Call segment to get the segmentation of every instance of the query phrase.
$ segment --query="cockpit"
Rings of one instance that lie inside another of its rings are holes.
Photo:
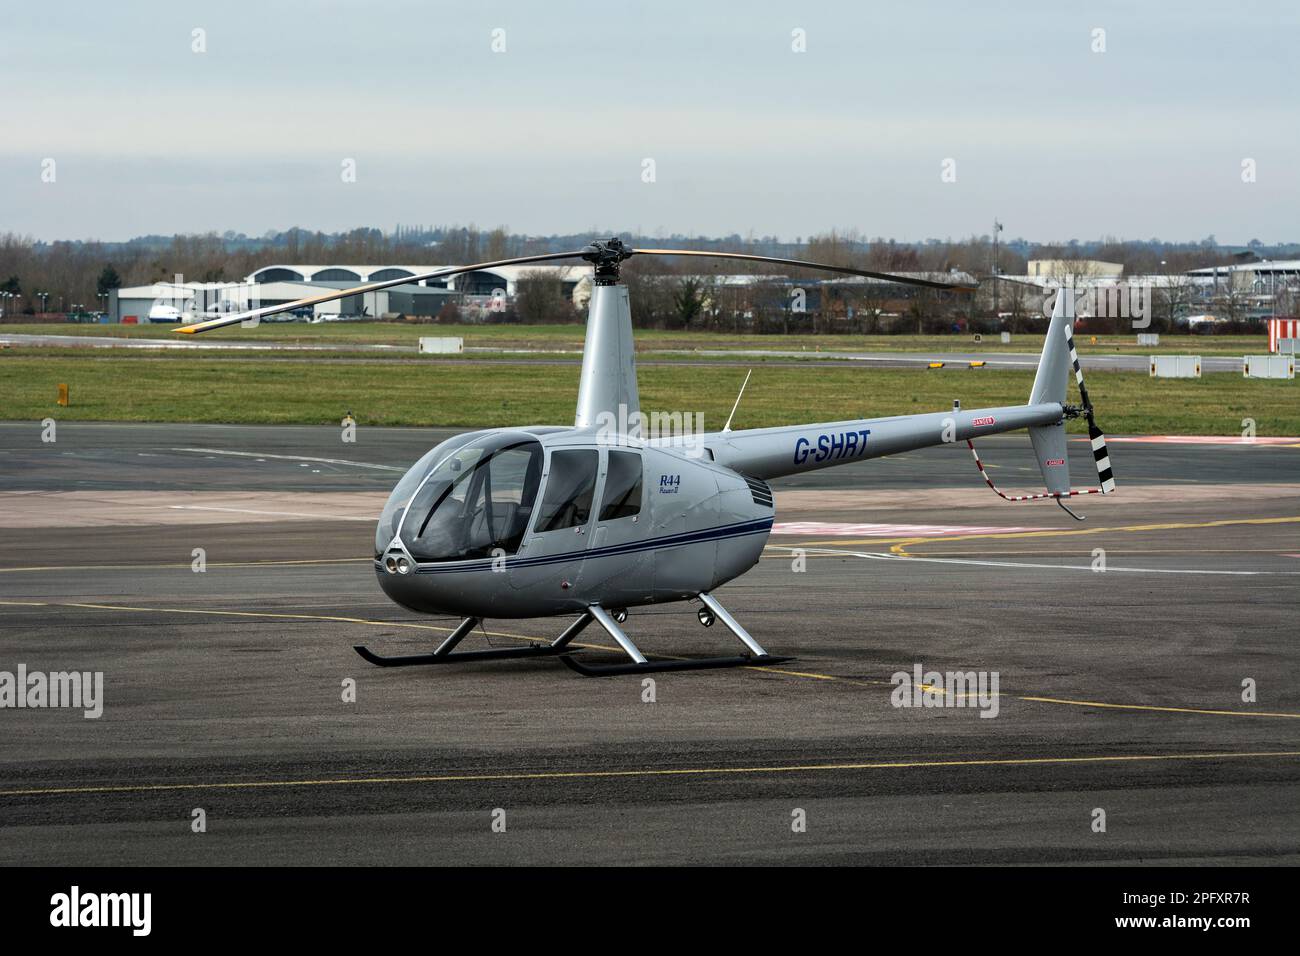
[[[384,552],[397,535],[415,561],[452,561],[515,554],[529,525],[541,480],[544,456],[542,447],[535,437],[521,432],[488,432],[457,436],[441,444],[418,462],[397,485],[382,513],[376,535],[376,554]]]

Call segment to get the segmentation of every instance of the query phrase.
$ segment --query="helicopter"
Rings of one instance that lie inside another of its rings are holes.
[[[360,644],[354,648],[366,661],[385,668],[553,655],[584,677],[779,664],[793,659],[769,654],[721,604],[712,592],[757,565],[775,520],[771,479],[964,440],[990,488],[1007,501],[1051,499],[1080,521],[1064,500],[1077,495],[1113,493],[1115,485],[1104,436],[1096,423],[1073,341],[1073,289],[1059,290],[1028,402],[1024,405],[747,429],[691,434],[651,435],[640,410],[628,287],[620,281],[620,264],[634,256],[691,256],[745,260],[839,273],[953,292],[974,291],[956,282],[745,253],[633,248],[614,237],[572,252],[540,254],[435,270],[201,321],[172,331],[193,335],[237,324],[253,328],[261,318],[367,292],[496,267],[577,258],[593,265],[593,279],[574,424],[523,426],[465,432],[440,443],[417,461],[398,482],[377,520],[373,566],[380,588],[397,604],[416,613],[460,616],[461,621],[432,653],[383,656]],[[698,622],[707,627],[720,621],[747,649],[737,656],[649,660],[623,630],[629,608],[679,601],[699,601]],[[975,438],[1027,429],[1046,489],[1042,494],[1008,496],[993,484],[974,449]],[[555,617],[577,615],[553,641],[514,647],[456,652],[457,645],[486,619]],[[1065,421],[1085,417],[1100,486],[1072,490],[1068,470]],[[594,622],[627,654],[627,663],[593,664],[578,660],[571,643]],[[1081,405],[1065,402],[1071,370],[1079,389]]]

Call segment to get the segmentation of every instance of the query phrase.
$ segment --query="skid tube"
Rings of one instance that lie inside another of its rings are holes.
[[[434,652],[427,654],[400,656],[387,656],[376,654],[363,645],[354,645],[354,649],[366,662],[383,667],[398,667],[546,656],[556,656],[565,653],[567,644],[591,622],[591,615],[585,614],[567,628],[556,640],[549,644],[532,644],[522,647],[495,648],[475,651],[453,652],[453,648],[479,624],[481,619],[474,617],[465,618]]]
[[[683,671],[741,667],[761,667],[789,662],[795,658],[768,655],[702,658],[605,665],[585,665],[576,660],[571,653],[561,654],[560,659],[573,671],[585,677],[601,677],[676,671]]]

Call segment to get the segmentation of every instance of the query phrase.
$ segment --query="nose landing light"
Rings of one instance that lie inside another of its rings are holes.
[[[394,553],[390,553],[384,561],[384,565],[388,573],[406,574],[410,573],[412,566],[411,562],[406,556]]]

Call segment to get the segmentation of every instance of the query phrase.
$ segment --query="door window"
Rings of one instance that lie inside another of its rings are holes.
[[[625,451],[609,451],[608,456],[608,469],[602,497],[602,505],[598,520],[604,521],[630,517],[639,514],[642,498],[642,459],[639,453]]]
[[[535,531],[540,533],[585,525],[590,519],[598,465],[598,452],[594,450],[560,450],[552,453],[549,473],[538,520]]]

